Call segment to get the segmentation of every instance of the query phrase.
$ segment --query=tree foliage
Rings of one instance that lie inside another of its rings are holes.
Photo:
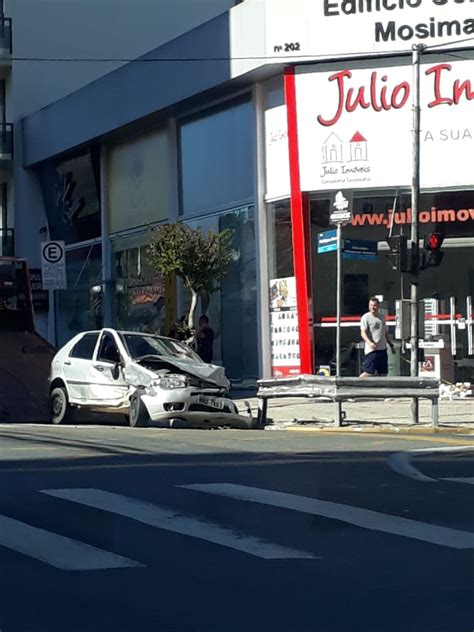
[[[228,229],[219,232],[209,231],[206,235],[198,228],[194,229],[182,223],[173,223],[159,226],[153,230],[151,243],[149,249],[149,259],[155,270],[164,276],[173,275],[180,278],[191,293],[192,302],[188,320],[189,328],[193,327],[194,312],[199,294],[204,293],[212,294],[217,288],[220,281],[226,276],[229,264],[232,258],[232,241],[233,231]]]

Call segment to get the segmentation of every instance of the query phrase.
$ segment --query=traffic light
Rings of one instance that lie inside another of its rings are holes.
[[[433,267],[437,267],[441,264],[444,254],[441,250],[441,247],[444,240],[444,235],[438,232],[434,232],[425,236],[424,243],[424,257],[423,268]]]
[[[404,272],[408,271],[407,264],[407,237],[403,235],[392,236],[386,239],[390,249],[388,257],[392,269],[400,272]]]

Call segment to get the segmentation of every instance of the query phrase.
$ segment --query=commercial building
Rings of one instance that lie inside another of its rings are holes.
[[[55,292],[47,322],[47,335],[60,344],[78,330],[110,323],[121,327],[157,330],[187,309],[183,292],[155,276],[145,254],[153,225],[178,220],[205,229],[234,229],[234,258],[221,289],[211,297],[208,313],[217,333],[216,352],[235,382],[245,383],[272,371],[281,374],[332,366],[335,354],[335,255],[317,246],[329,228],[334,194],[350,192],[353,219],[342,229],[347,248],[343,266],[343,320],[344,370],[358,372],[358,322],[370,295],[382,295],[391,326],[396,327],[396,302],[408,296],[408,279],[389,266],[387,236],[409,233],[412,144],[412,43],[425,44],[421,73],[421,238],[435,231],[444,234],[442,265],[421,272],[419,291],[425,308],[423,337],[428,344],[423,370],[439,372],[448,380],[473,379],[474,211],[474,177],[470,157],[474,148],[474,23],[465,4],[422,1],[388,3],[246,0],[219,16],[24,118],[23,167],[38,195],[28,207],[17,208],[26,227],[25,254],[32,257],[41,240],[33,218],[47,217],[45,238],[66,241],[68,289]],[[392,372],[406,372],[406,354],[400,348],[390,366]],[[371,244],[361,256],[360,243]]]

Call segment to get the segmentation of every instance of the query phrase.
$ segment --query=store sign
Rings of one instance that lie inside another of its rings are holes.
[[[296,75],[296,96],[301,187],[303,191],[408,186],[411,182],[412,148],[412,72],[410,65],[375,69],[339,70],[335,72],[308,72],[303,69]],[[467,186],[472,185],[472,170],[470,156],[474,155],[474,61],[422,65],[421,76],[421,183],[422,187]]]
[[[296,289],[296,277],[288,277],[270,280],[270,312],[272,363],[272,375],[277,377],[300,374],[300,358],[299,335]]]
[[[267,57],[293,57],[297,58],[324,57],[350,56],[388,53],[400,51],[410,51],[414,44],[436,45],[445,44],[451,47],[466,46],[459,41],[474,36],[473,2],[469,0],[265,0]],[[263,0],[250,0],[244,4],[252,5]]]

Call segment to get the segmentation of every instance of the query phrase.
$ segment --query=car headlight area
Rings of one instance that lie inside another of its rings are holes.
[[[156,386],[164,390],[172,390],[185,388],[189,385],[189,381],[187,377],[183,375],[179,374],[168,374],[157,381]]]

